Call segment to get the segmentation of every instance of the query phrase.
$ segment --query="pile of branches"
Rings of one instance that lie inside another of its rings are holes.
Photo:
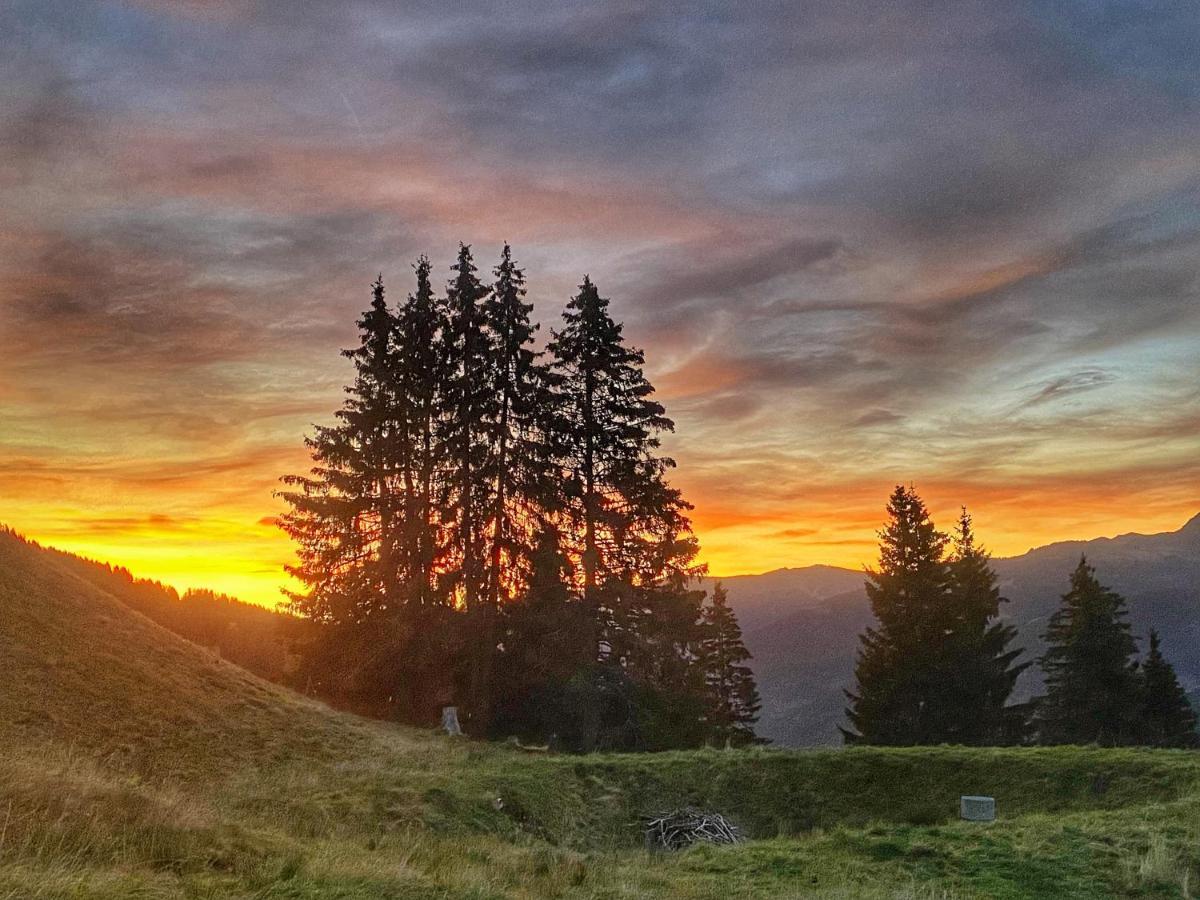
[[[743,838],[739,829],[720,814],[706,812],[690,807],[646,817],[644,831],[647,849],[675,851],[699,842],[722,844],[732,844],[740,842]]]

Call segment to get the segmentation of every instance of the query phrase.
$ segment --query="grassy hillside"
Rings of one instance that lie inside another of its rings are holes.
[[[61,568],[79,577],[166,628],[197,644],[215,650],[231,661],[269,680],[289,684],[296,663],[288,645],[301,636],[305,627],[303,621],[284,613],[208,591],[190,589],[181,596],[172,588],[154,581],[136,578],[127,570],[49,548],[48,555]]]
[[[77,575],[65,559],[4,533],[0,537],[0,657],[4,662],[6,688],[0,695],[0,746],[47,745],[69,747],[77,754],[100,757],[117,770],[149,776],[169,772],[174,777],[208,776],[249,759],[268,760],[323,753],[326,745],[347,746],[361,740],[361,725],[256,677],[211,652],[170,633]]]
[[[448,739],[337,714],[259,679],[166,631],[66,569],[51,553],[0,537],[0,652],[6,675],[0,691],[0,897],[209,898],[772,897],[1187,896],[1200,871],[1200,756],[1185,753],[1072,749],[1006,750],[707,751],[643,756],[554,756]],[[721,810],[738,821],[755,840],[735,848],[698,848],[676,855],[650,855],[640,848],[639,816],[686,802]],[[1002,820],[985,827],[955,821],[956,797],[966,791],[995,794]]]

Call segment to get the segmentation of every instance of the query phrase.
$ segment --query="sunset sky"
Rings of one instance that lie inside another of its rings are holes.
[[[1059,539],[1176,529],[1200,507],[1200,4],[1145,2],[630,3],[601,0],[512,3],[13,0],[0,5],[0,521],[44,542],[129,566],[138,574],[275,603],[292,548],[274,525],[278,476],[306,468],[302,437],[340,404],[355,321],[379,272],[396,300],[410,289],[412,259],[428,252],[442,281],[462,239],[489,269],[505,239],[514,244],[545,332],[586,271],[613,302],[678,428],[668,442],[707,560],[715,574],[758,572],[783,566],[869,563],[889,487],[912,480],[945,525],[961,502],[971,507],[984,541],[1000,556]]]

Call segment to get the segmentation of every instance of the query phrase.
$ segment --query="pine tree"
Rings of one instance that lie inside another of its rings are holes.
[[[857,693],[848,692],[850,729],[842,729],[847,742],[903,745],[949,743],[973,745],[1015,743],[1024,737],[1027,707],[1006,705],[1016,680],[1028,664],[1014,664],[1021,651],[1008,648],[1017,631],[999,620],[1000,593],[987,553],[976,544],[970,517],[964,508],[948,555],[949,537],[936,529],[924,505],[912,487],[897,486],[888,503],[889,522],[881,534],[881,558],[878,570],[869,574],[867,593],[879,625],[865,630],[856,669]]]
[[[1134,644],[1122,596],[1102,586],[1083,557],[1071,576],[1070,587],[1059,610],[1051,617],[1045,637],[1047,649],[1040,661],[1046,677],[1046,694],[1038,702],[1039,741],[1043,743],[1121,745],[1135,741],[1140,695]]]
[[[1171,665],[1162,654],[1159,636],[1152,628],[1149,634],[1149,651],[1142,666],[1141,679],[1142,700],[1138,728],[1138,743],[1159,747],[1195,747],[1200,744],[1200,736],[1197,732],[1197,716]]]
[[[696,545],[687,516],[690,507],[664,477],[675,461],[659,454],[661,432],[674,430],[662,406],[652,399],[653,388],[643,375],[643,352],[626,346],[620,325],[609,316],[607,301],[587,277],[563,313],[564,328],[553,336],[548,348],[555,362],[561,408],[569,516],[579,537],[577,552],[585,600],[594,608],[602,629],[599,641],[615,639],[614,629],[636,627],[635,622],[615,623],[613,607],[602,608],[601,594],[610,605],[623,588],[627,602],[636,606],[638,588],[688,579],[699,572],[694,563]]]
[[[397,416],[404,424],[406,432],[402,448],[405,504],[404,549],[409,577],[408,594],[412,602],[425,606],[446,602],[446,593],[440,589],[437,576],[445,561],[446,550],[442,536],[444,528],[438,500],[442,473],[440,468],[439,425],[445,373],[439,343],[446,325],[444,312],[434,296],[430,279],[431,265],[424,255],[414,265],[417,285],[397,314],[395,348],[398,387]]]
[[[420,675],[439,671],[444,661],[413,641],[419,630],[405,616],[410,576],[404,551],[407,499],[403,470],[410,455],[394,346],[397,322],[387,307],[382,278],[373,285],[371,306],[359,321],[360,346],[344,353],[354,364],[355,378],[334,426],[319,427],[306,441],[315,462],[309,476],[287,476],[282,481],[292,489],[280,492],[291,508],[280,524],[297,543],[299,563],[288,569],[306,588],[289,594],[292,610],[318,624],[306,647],[305,672],[322,685],[325,695],[362,712],[422,719],[430,712],[405,689],[406,683],[423,682],[426,696],[434,694],[433,681]]]
[[[964,506],[953,539],[953,548],[948,567],[949,602],[953,621],[944,649],[943,670],[946,689],[953,697],[941,709],[947,716],[937,729],[943,741],[968,745],[994,745],[1020,742],[1026,729],[1026,707],[1006,705],[1017,679],[1030,663],[1014,664],[1022,650],[1008,648],[1018,629],[999,620],[999,608],[1003,601],[987,552],[976,544],[970,516]]]
[[[451,513],[450,530],[455,565],[448,582],[460,598],[470,623],[471,646],[466,663],[466,728],[475,733],[483,733],[489,726],[489,676],[495,645],[495,609],[488,601],[485,566],[487,513],[491,502],[489,424],[495,416],[495,400],[490,381],[493,352],[483,304],[490,292],[479,281],[469,246],[462,243],[447,292],[447,316],[441,344],[445,372],[440,448],[448,468],[443,503]]]
[[[728,604],[727,592],[719,582],[714,587],[711,599],[703,612],[703,626],[705,633],[700,646],[700,658],[704,668],[708,704],[707,719],[710,739],[722,744],[742,745],[756,741],[754,727],[761,705],[759,694],[751,668],[744,665],[751,657],[745,646],[735,612]]]
[[[359,321],[360,346],[343,352],[355,365],[355,377],[335,426],[318,427],[314,435],[305,439],[315,462],[308,476],[285,476],[282,482],[296,489],[280,493],[293,509],[281,518],[281,526],[298,544],[299,564],[287,568],[307,589],[289,594],[294,610],[319,622],[342,623],[359,622],[398,603],[400,582],[395,568],[397,504],[392,476],[395,470],[394,419],[395,383],[392,352],[393,318],[386,304],[382,277],[372,287],[372,304]]]
[[[945,720],[939,679],[944,638],[953,625],[948,614],[947,566],[944,558],[948,537],[936,529],[923,502],[912,488],[898,485],[890,497],[888,507],[889,520],[881,534],[879,569],[869,573],[866,589],[878,625],[863,633],[856,668],[856,692],[846,692],[852,704],[846,711],[852,729],[841,729],[847,743],[894,744],[906,745],[936,742],[935,733]]]
[[[564,470],[565,518],[570,524],[571,550],[590,624],[589,640],[598,663],[617,668],[600,670],[604,686],[595,695],[611,709],[629,710],[636,720],[617,723],[615,715],[597,715],[631,747],[685,746],[703,738],[696,726],[702,716],[702,680],[696,660],[702,593],[687,586],[701,570],[694,562],[697,548],[687,515],[690,507],[665,478],[674,461],[660,454],[660,434],[674,429],[643,373],[643,352],[626,346],[621,326],[609,315],[609,303],[587,277],[563,313],[564,325],[547,346],[553,358],[558,417],[558,446]],[[626,677],[635,691],[633,707],[622,699]]]
[[[491,339],[491,383],[494,396],[494,417],[484,425],[490,429],[491,528],[487,579],[488,603],[496,609],[518,592],[529,577],[536,546],[538,522],[554,511],[556,488],[553,445],[546,426],[554,404],[547,372],[532,344],[538,327],[529,320],[533,305],[525,302],[525,273],[514,263],[509,245],[505,244],[495,272],[495,284],[483,307]]]

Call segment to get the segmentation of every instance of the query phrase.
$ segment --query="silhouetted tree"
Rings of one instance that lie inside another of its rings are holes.
[[[889,521],[881,533],[879,569],[869,574],[866,590],[878,624],[863,633],[856,669],[857,690],[847,693],[852,705],[846,711],[851,727],[842,729],[846,741],[879,744],[986,744],[1015,743],[1023,737],[1029,710],[1024,706],[1007,706],[1015,681],[1026,665],[1013,665],[1021,650],[1008,647],[1017,631],[999,620],[1000,595],[988,555],[975,542],[970,516],[963,510],[949,555],[950,538],[936,529],[915,489],[900,485],[893,491],[888,504]]]
[[[289,568],[306,589],[289,593],[292,610],[319,626],[304,636],[304,660],[296,677],[335,701],[362,712],[426,722],[447,698],[447,668],[457,655],[458,631],[451,609],[419,614],[412,607],[414,571],[410,547],[411,468],[414,454],[411,412],[406,396],[402,354],[393,343],[403,331],[386,305],[381,278],[373,287],[372,304],[359,322],[361,346],[345,352],[355,366],[355,378],[335,426],[319,428],[307,442],[316,463],[308,476],[289,476],[282,479],[292,489],[281,493],[292,509],[281,518],[281,525],[298,544],[298,564]]]
[[[728,604],[727,591],[718,582],[714,587],[710,601],[704,608],[702,621],[704,633],[700,646],[700,658],[704,669],[708,700],[706,718],[709,728],[709,738],[719,743],[745,744],[755,741],[754,725],[757,721],[761,703],[753,673],[745,663],[752,657],[745,646],[735,612]]]
[[[360,346],[343,353],[354,362],[355,378],[334,426],[318,426],[314,435],[305,440],[315,463],[308,476],[285,476],[284,483],[296,489],[281,493],[293,509],[280,518],[282,527],[298,544],[299,564],[287,568],[306,588],[303,592],[288,592],[295,612],[320,622],[339,623],[359,622],[398,603],[400,583],[395,566],[397,545],[397,502],[389,476],[395,469],[395,448],[392,441],[395,418],[395,384],[391,367],[394,320],[386,305],[382,278],[373,285],[371,306],[359,321]]]
[[[702,593],[687,586],[702,569],[694,563],[697,547],[687,515],[690,507],[665,478],[674,461],[660,454],[660,434],[673,429],[643,372],[643,352],[626,346],[620,325],[609,315],[609,304],[587,277],[563,313],[564,327],[554,334],[548,348],[554,362],[559,428],[558,444],[565,473],[564,498],[583,599],[591,617],[591,640],[599,663],[616,665],[635,687],[636,722],[629,730],[636,745],[657,747],[665,740],[662,725],[680,745],[696,742],[702,709],[702,681],[696,661]],[[605,685],[617,685],[620,680],[606,676]]]
[[[529,579],[538,526],[557,510],[558,481],[552,433],[554,400],[547,370],[532,345],[537,326],[530,322],[531,304],[525,302],[525,275],[512,259],[511,249],[506,243],[495,271],[495,283],[484,307],[493,356],[491,362],[495,415],[485,426],[489,429],[492,490],[491,527],[487,581],[489,603],[499,609]]]
[[[1017,679],[1030,663],[1014,664],[1022,650],[1008,647],[1017,634],[1017,629],[998,620],[1002,599],[988,553],[976,543],[970,516],[964,506],[958,522],[948,566],[948,610],[950,617],[940,663],[948,702],[940,706],[945,719],[937,729],[943,742],[971,745],[994,745],[1020,742],[1027,730],[1028,706],[1007,704]]]
[[[1149,634],[1149,650],[1141,670],[1142,701],[1138,729],[1138,743],[1161,747],[1194,747],[1200,744],[1200,737],[1197,733],[1197,716],[1171,665],[1162,654],[1158,633],[1152,628]]]
[[[1063,597],[1062,607],[1052,615],[1045,637],[1047,649],[1040,661],[1046,676],[1046,694],[1038,702],[1039,741],[1043,743],[1121,745],[1136,741],[1140,700],[1135,641],[1131,635],[1123,597],[1101,585],[1083,557],[1071,576],[1070,589]]]
[[[653,388],[643,375],[643,352],[625,346],[621,325],[610,318],[608,300],[601,297],[593,283],[586,276],[577,294],[566,306],[563,329],[555,333],[549,347],[557,371],[563,433],[561,437],[566,475],[567,515],[573,526],[585,602],[591,607],[599,629],[595,636],[604,653],[623,654],[623,634],[637,629],[640,619],[653,614],[646,604],[664,596],[649,597],[646,588],[682,582],[699,573],[694,561],[697,547],[686,515],[690,507],[664,477],[675,461],[659,454],[660,433],[674,429],[662,406],[652,399]]]
[[[441,394],[445,380],[445,359],[439,344],[446,322],[445,311],[435,298],[430,279],[431,267],[428,259],[422,255],[415,265],[416,291],[409,296],[397,314],[394,356],[398,383],[397,417],[404,423],[405,433],[399,449],[405,498],[403,534],[409,581],[408,597],[421,607],[447,603],[449,599],[438,578],[446,563],[447,549],[445,539],[440,486],[446,474],[439,464],[442,458],[439,424],[444,413]]]
[[[491,366],[494,350],[483,304],[490,291],[479,282],[469,246],[462,243],[447,292],[447,317],[442,343],[445,378],[441,424],[441,449],[448,471],[443,502],[450,515],[450,541],[454,554],[448,580],[461,600],[468,617],[470,645],[464,673],[465,685],[466,729],[477,734],[485,732],[489,723],[489,690],[490,668],[495,648],[495,609],[488,597],[486,579],[487,518],[491,504],[492,447],[488,439],[488,424],[494,419],[496,399],[491,384]]]
[[[878,627],[868,627],[862,637],[856,668],[857,691],[846,693],[852,704],[846,711],[852,729],[842,729],[845,741],[875,744],[930,744],[945,719],[942,700],[943,685],[937,683],[943,663],[940,658],[948,624],[947,568],[944,557],[948,537],[934,527],[926,508],[914,490],[900,485],[893,491],[888,504],[889,521],[881,533],[879,569],[869,573],[866,590]]]

